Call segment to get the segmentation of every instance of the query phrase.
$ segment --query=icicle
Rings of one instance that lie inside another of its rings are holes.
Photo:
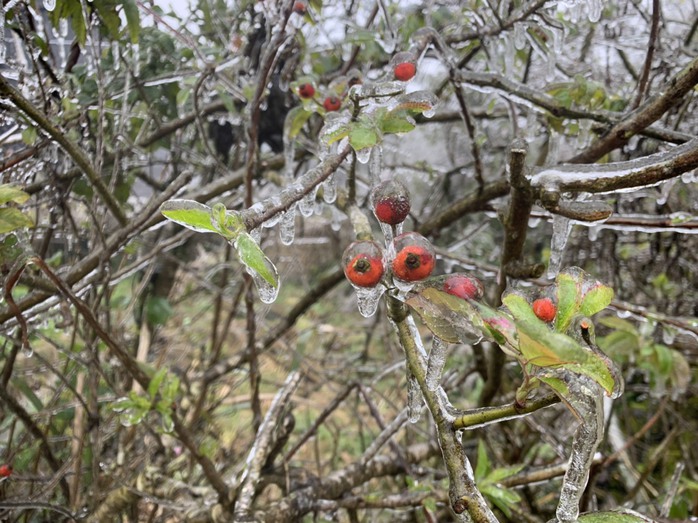
[[[429,354],[428,364],[426,376],[426,381],[427,389],[433,392],[439,387],[446,360],[448,344],[437,336],[434,336],[432,340],[432,348]]]
[[[408,397],[408,411],[410,423],[416,423],[420,420],[422,411],[424,406],[422,394],[417,379],[408,371],[407,383],[408,391],[407,389]]]
[[[6,14],[5,9],[3,4],[0,8],[0,65],[5,63],[6,52],[5,33],[5,18]]]
[[[380,182],[383,162],[383,158],[382,149],[380,145],[375,145],[371,150],[371,156],[369,166],[369,170],[370,182],[373,187]]]
[[[274,302],[277,298],[280,287],[280,285],[274,286],[271,285],[257,272],[246,266],[246,270],[252,277],[258,292],[261,301],[268,304]]]
[[[284,128],[283,139],[283,145],[284,165],[283,176],[287,179],[293,178],[295,167],[295,140],[291,138]]]
[[[326,203],[331,204],[335,202],[337,197],[337,190],[335,176],[336,175],[332,174],[322,183],[323,191],[323,199]]]
[[[366,148],[358,150],[355,151],[357,160],[361,163],[366,165],[369,161],[372,155],[371,154],[372,149],[375,149],[375,147],[370,147],[372,148]]]
[[[586,486],[595,451],[603,438],[604,427],[603,406],[603,393],[595,382],[583,376],[576,375],[564,380],[571,391],[565,397],[566,402],[580,421],[580,425],[575,432],[568,467],[564,477],[556,514],[559,523],[572,523],[577,521],[579,514],[579,503]]]
[[[553,217],[553,234],[551,240],[551,249],[548,267],[548,278],[554,278],[560,270],[565,247],[572,229],[572,223],[568,218],[555,214]]]
[[[526,45],[526,40],[525,33],[527,29],[525,23],[519,22],[514,25],[514,34],[513,39],[515,48],[518,50],[523,50]]]
[[[131,57],[134,69],[134,76],[139,77],[140,75],[140,53],[138,44],[134,44],[132,47],[132,57]]]
[[[601,17],[603,6],[602,0],[587,0],[587,17],[590,22],[595,23],[599,21]]]
[[[314,209],[314,204],[316,197],[317,185],[316,188],[303,197],[298,204],[298,208],[302,216],[307,217],[312,216]]]
[[[384,286],[379,284],[374,287],[360,287],[353,285],[357,298],[357,303],[360,314],[366,318],[371,317],[375,314],[381,297],[386,290]]]
[[[286,211],[282,213],[279,222],[279,233],[282,244],[287,245],[292,245],[295,235],[295,203]]]

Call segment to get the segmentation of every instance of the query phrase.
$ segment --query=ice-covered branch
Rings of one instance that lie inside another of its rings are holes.
[[[466,411],[456,418],[453,423],[453,428],[457,430],[465,429],[470,430],[483,427],[487,425],[522,417],[539,410],[558,403],[560,400],[558,396],[552,394],[537,399],[528,401],[524,407],[518,406],[515,402],[506,405],[487,407]]]
[[[482,495],[475,484],[471,466],[462,446],[452,425],[454,421],[446,405],[445,396],[440,390],[431,391],[427,382],[425,356],[421,353],[408,320],[408,313],[404,304],[389,296],[388,301],[388,311],[397,331],[400,342],[405,354],[408,371],[418,383],[426,404],[435,422],[439,443],[449,476],[449,494],[450,506],[459,521],[481,523],[496,523],[497,519],[491,511]]]
[[[122,226],[127,224],[128,220],[122,208],[102,179],[101,175],[95,169],[87,155],[80,147],[68,138],[67,134],[53,124],[47,115],[43,113],[21,94],[21,92],[11,85],[4,76],[0,75],[0,96],[9,98],[15,106],[23,112],[55,141],[60,145],[87,177],[110,211]]]
[[[672,148],[667,151],[628,161],[601,164],[585,165],[567,164],[550,167],[541,168],[530,177],[531,187],[556,192],[573,192],[604,193],[627,190],[653,185],[680,175],[698,167],[698,137],[688,142]]]
[[[698,57],[693,60],[675,76],[669,80],[665,86],[659,90],[662,94],[655,96],[631,113],[597,141],[593,143],[581,153],[570,159],[570,163],[594,163],[609,152],[626,144],[631,137],[637,134],[662,117],[666,112],[679,103],[698,83]]]

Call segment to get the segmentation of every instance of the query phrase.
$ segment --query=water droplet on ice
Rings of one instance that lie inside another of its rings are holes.
[[[278,295],[280,287],[280,282],[277,276],[277,286],[273,286],[262,277],[259,273],[246,266],[246,270],[253,280],[257,289],[260,300],[264,303],[273,303],[276,299]],[[276,271],[275,267],[273,271]]]
[[[48,11],[51,12],[55,9],[56,5],[56,0],[44,0],[43,3],[44,8]]]
[[[367,164],[368,163],[371,156],[371,152],[373,148],[362,148],[364,149],[357,150],[355,151],[356,157],[359,162],[363,164]]]

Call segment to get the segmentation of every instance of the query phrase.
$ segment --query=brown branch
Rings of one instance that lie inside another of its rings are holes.
[[[636,97],[630,107],[632,109],[636,109],[640,104],[644,98],[647,92],[649,76],[653,57],[657,42],[660,14],[660,4],[659,0],[653,0],[652,5],[652,19],[650,32],[647,52],[642,72],[638,81],[638,85]]]
[[[663,86],[659,91],[661,94],[649,100],[630,114],[623,120],[615,125],[602,137],[593,143],[579,154],[568,160],[569,163],[594,163],[608,153],[628,143],[629,139],[643,130],[663,116],[673,107],[680,103],[686,94],[690,92],[698,82],[698,56]]]

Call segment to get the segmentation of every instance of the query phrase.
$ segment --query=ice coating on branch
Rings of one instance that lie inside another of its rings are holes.
[[[548,267],[548,277],[552,278],[556,276],[560,269],[565,247],[569,237],[572,227],[571,219],[555,214],[552,219],[553,223],[553,234],[551,240],[551,249]]]
[[[6,14],[4,4],[0,9],[0,65],[5,63],[6,52],[5,33],[5,16]]]
[[[517,50],[523,50],[526,45],[526,38],[525,33],[527,30],[526,26],[524,22],[519,22],[514,25],[514,30],[513,41],[514,45]]]
[[[280,215],[279,224],[279,233],[282,244],[287,245],[292,245],[295,235],[295,224],[296,204],[294,204]]]
[[[432,347],[429,356],[426,377],[426,381],[427,389],[432,392],[438,389],[440,383],[446,360],[448,344],[437,336],[434,336],[432,340]]]
[[[358,309],[361,315],[367,318],[373,316],[377,309],[381,297],[386,290],[383,285],[377,285],[374,287],[360,287],[353,284],[352,285],[356,293]]]
[[[301,199],[298,205],[299,210],[302,216],[307,217],[311,216],[314,211],[314,205],[316,198],[317,193],[319,186],[315,186],[310,192]]]
[[[581,422],[575,432],[567,470],[564,477],[556,514],[559,523],[575,523],[579,515],[579,503],[585,489],[588,480],[590,468],[597,448],[603,438],[604,427],[603,404],[603,392],[596,383],[585,376],[569,376],[564,380],[569,388],[570,392],[566,397],[567,404]]]
[[[407,381],[408,407],[409,421],[414,424],[420,420],[422,411],[424,407],[423,397],[417,379],[408,371]]]
[[[386,81],[388,82],[367,83],[359,84],[352,86],[349,92],[349,96],[352,98],[357,98],[361,99],[366,98],[373,98],[377,97],[382,98],[391,96],[395,96],[403,92],[404,88],[404,83],[399,81]]]

